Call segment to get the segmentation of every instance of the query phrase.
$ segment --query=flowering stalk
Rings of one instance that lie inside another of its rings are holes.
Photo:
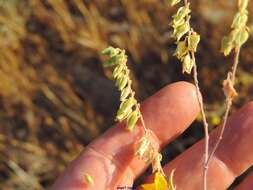
[[[129,76],[130,72],[126,64],[127,62],[127,57],[124,50],[117,48],[109,47],[101,52],[105,55],[109,56],[109,60],[103,65],[106,67],[114,67],[112,74],[116,85],[121,93],[120,98],[121,103],[116,116],[116,121],[122,122],[120,121],[127,120],[127,130],[132,131],[135,127],[139,118],[144,130],[144,136],[138,141],[135,153],[136,156],[143,160],[147,163],[152,163],[153,173],[155,173],[155,179],[153,184],[145,184],[141,186],[145,190],[167,190],[169,187],[169,190],[174,190],[173,180],[173,176],[171,175],[169,180],[167,181],[161,165],[162,155],[158,151],[157,147],[151,139],[152,139],[153,132],[147,129],[142,115],[140,111],[140,106],[135,97],[135,93],[131,87],[132,82]]]
[[[222,41],[222,45],[221,50],[224,54],[225,56],[229,55],[234,49],[235,56],[234,54],[234,59],[233,64],[231,70],[228,74],[227,78],[223,83],[223,90],[226,97],[226,106],[225,113],[223,117],[223,123],[217,141],[216,141],[208,159],[207,165],[212,158],[220,143],[223,137],[224,132],[227,122],[228,117],[232,104],[233,100],[237,95],[237,93],[234,87],[235,80],[236,76],[236,71],[239,63],[239,59],[240,51],[242,46],[247,40],[249,36],[249,30],[246,24],[247,24],[248,18],[248,13],[247,8],[249,0],[238,0],[238,11],[235,16],[234,18],[231,26],[232,30],[229,35],[224,37]]]
[[[200,38],[199,34],[190,26],[190,4],[188,0],[184,0],[184,6],[180,7],[177,12],[173,17],[172,27],[174,28],[172,36],[176,41],[177,48],[175,52],[175,56],[182,62],[182,72],[190,75],[193,69],[193,74],[194,82],[196,90],[198,102],[200,108],[203,121],[204,130],[205,136],[204,159],[203,168],[203,184],[204,190],[208,189],[207,188],[207,175],[208,165],[206,164],[208,160],[209,148],[209,140],[208,125],[205,113],[203,101],[201,95],[198,79],[197,66],[196,62],[195,55]],[[182,0],[168,0],[172,6],[180,2]]]

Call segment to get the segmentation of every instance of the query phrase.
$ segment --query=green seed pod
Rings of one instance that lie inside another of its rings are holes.
[[[173,15],[173,25],[177,26],[181,24],[179,24],[180,22],[182,25],[182,21],[184,21],[186,16],[191,12],[189,8],[189,6],[182,6],[184,7],[180,7],[175,15]]]
[[[115,81],[115,86],[119,88],[119,84],[120,84],[124,77],[124,73],[119,73],[119,75],[115,78],[116,82]]]
[[[200,36],[195,32],[194,32],[189,36],[188,36],[187,40],[188,38],[188,50],[196,52],[198,44],[200,40]]]
[[[232,25],[230,26],[233,28],[240,28],[245,26],[248,20],[248,18],[247,14],[243,13],[237,13],[234,18],[233,21]]]
[[[177,41],[181,41],[180,40],[187,32],[189,32],[190,28],[189,23],[186,23],[185,21],[185,23],[181,25],[176,28],[175,29],[173,35],[176,39]]]
[[[136,103],[137,102],[135,98],[134,97],[130,97],[130,98],[121,103],[120,107],[117,113],[117,118],[118,120],[122,120],[127,114],[128,113],[130,112],[128,111],[132,111],[132,108]]]
[[[222,40],[221,50],[224,54],[225,56],[229,55],[233,48],[233,42],[231,38],[230,37],[226,37],[226,35]]]
[[[188,51],[188,49],[186,45],[185,41],[179,41],[177,44],[177,48],[174,55],[179,59],[181,59],[184,55],[185,57],[185,55]]]
[[[131,107],[130,109],[126,110],[127,111],[120,113],[122,114],[117,114],[116,118],[117,119],[115,120],[120,122],[124,120],[129,117],[129,116],[132,112],[133,111]]]
[[[113,57],[117,55],[120,51],[118,48],[114,48],[110,46],[111,47],[108,47],[102,51],[102,54],[107,55],[110,57]]]
[[[114,70],[112,76],[113,74],[113,78],[115,79],[118,77],[116,76],[120,76],[118,75],[123,71],[124,67],[124,65],[123,64],[119,64]]]
[[[129,116],[127,120],[127,129],[130,131],[132,131],[134,128],[139,117],[139,115],[137,111],[138,110],[136,110],[132,112]]]
[[[122,80],[120,82],[118,87],[120,91],[124,89],[127,84],[129,79],[128,75],[124,75],[122,78]]]
[[[248,40],[249,36],[249,34],[247,30],[246,29],[242,29],[238,34],[238,35],[235,42],[236,46],[236,47],[240,47]]]
[[[130,94],[132,90],[131,90],[130,86],[128,86],[122,90],[120,98],[120,101],[125,101],[125,100]]]
[[[190,74],[192,69],[194,65],[194,63],[189,54],[188,54],[184,57],[183,62],[183,67],[182,71],[183,73],[186,72],[188,74]]]

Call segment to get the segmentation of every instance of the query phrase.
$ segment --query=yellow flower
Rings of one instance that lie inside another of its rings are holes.
[[[163,176],[160,172],[156,172],[155,174],[155,178],[153,183],[149,184],[143,184],[142,186],[143,190],[167,190],[168,188],[168,184],[166,179],[164,175]]]

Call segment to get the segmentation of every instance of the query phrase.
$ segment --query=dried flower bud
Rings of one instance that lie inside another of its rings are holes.
[[[232,99],[238,95],[238,94],[235,89],[233,85],[233,83],[231,79],[231,73],[229,72],[226,80],[223,81],[223,89],[225,96]]]
[[[195,63],[194,62],[191,58],[189,54],[187,54],[183,59],[183,65],[182,70],[183,74],[185,72],[188,74],[190,74]]]
[[[157,152],[154,156],[153,160],[152,161],[152,167],[153,173],[157,171],[159,172],[162,171],[161,161],[162,159],[162,155],[161,154]]]
[[[138,143],[137,146],[136,150],[135,155],[139,156],[140,158],[146,161],[149,160],[153,159],[152,158],[148,158],[145,156],[149,155],[150,150],[152,153],[153,149],[152,151],[153,148],[150,140],[147,136],[145,136],[141,138]]]

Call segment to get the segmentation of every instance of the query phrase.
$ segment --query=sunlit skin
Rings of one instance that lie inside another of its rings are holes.
[[[145,163],[134,156],[134,152],[136,141],[140,138],[143,133],[139,123],[135,130],[131,133],[125,130],[123,122],[114,126],[87,146],[83,152],[73,161],[56,181],[50,190],[83,190],[87,189],[94,190],[114,190],[118,187],[131,186],[136,178],[144,172],[147,167]],[[153,131],[155,135],[153,140],[157,142],[161,148],[172,141],[186,130],[198,115],[199,111],[196,95],[195,88],[192,84],[184,82],[177,82],[164,88],[143,102],[141,106],[141,110],[147,127]],[[235,178],[241,174],[253,164],[253,103],[251,102],[242,108],[230,117],[228,123],[223,139],[213,159],[210,163],[208,177],[208,190],[222,190],[228,188]],[[174,180],[177,190],[202,190],[202,170],[204,141],[202,140],[191,147],[164,167],[165,173],[169,175],[172,169],[175,169]],[[236,190],[252,190],[253,186],[253,174],[243,181]],[[85,173],[91,175],[94,180],[94,185],[89,187],[85,183],[84,177]],[[216,128],[210,135],[211,146],[213,145],[220,129]],[[147,181],[153,180],[151,176]]]

